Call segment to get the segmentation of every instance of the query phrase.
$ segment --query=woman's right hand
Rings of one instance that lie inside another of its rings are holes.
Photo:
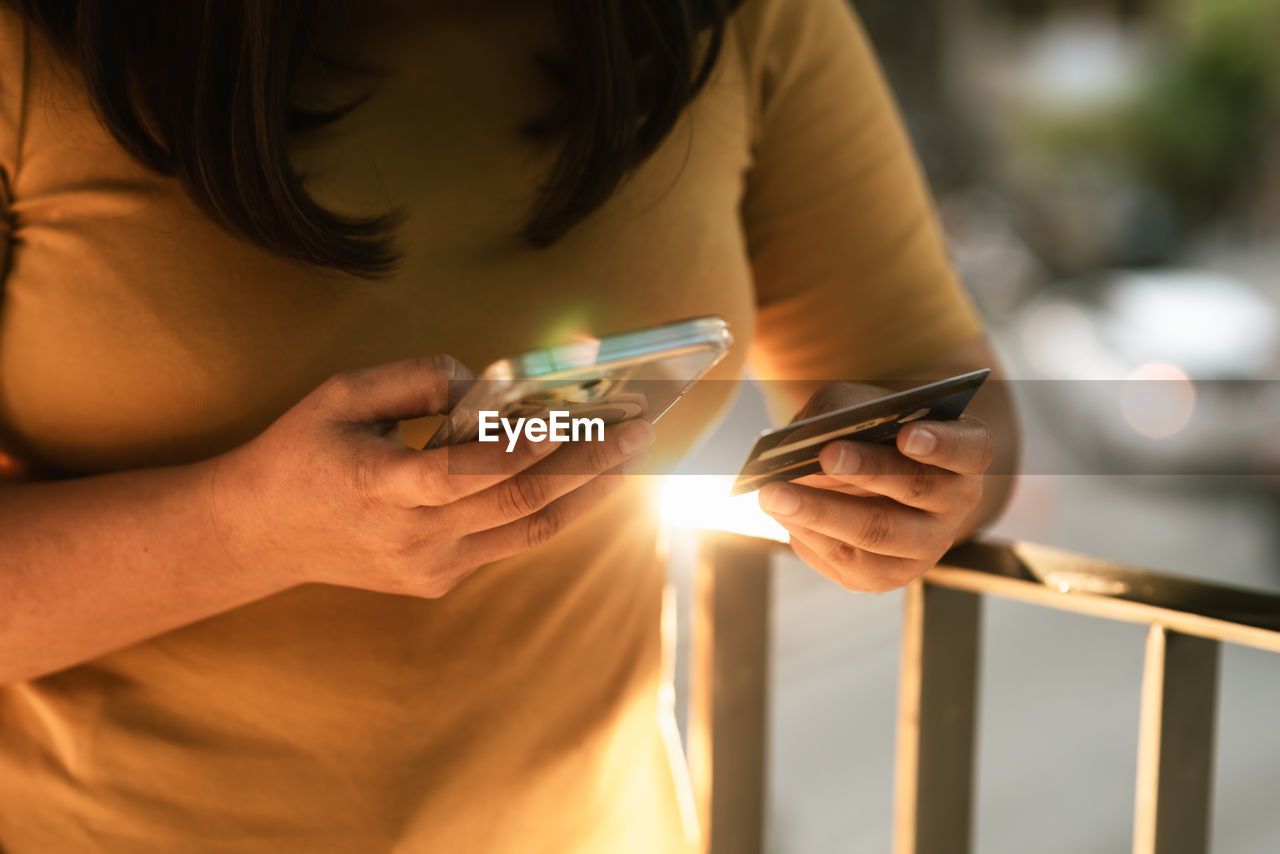
[[[284,584],[319,582],[432,598],[443,596],[481,565],[523,552],[545,541],[621,485],[628,460],[636,460],[654,439],[653,427],[639,420],[609,426],[601,443],[521,442],[508,454],[505,442],[467,444],[418,452],[402,443],[398,421],[447,412],[472,382],[472,374],[451,356],[433,355],[336,374],[290,409],[258,437],[214,460],[208,485],[214,533],[234,563],[245,573],[272,573]]]

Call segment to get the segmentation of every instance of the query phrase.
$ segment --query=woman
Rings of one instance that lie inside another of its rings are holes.
[[[473,367],[581,332],[600,335],[706,313],[728,318],[739,343],[712,377],[737,378],[747,357],[774,383],[777,412],[822,411],[871,392],[832,380],[920,379],[993,363],[978,322],[948,268],[921,181],[866,43],[841,0],[751,0],[732,13],[715,2],[407,4],[330,4],[310,12],[287,0],[136,5],[12,1],[0,11],[0,182],[6,231],[0,369],[0,420],[10,450],[33,475],[0,491],[0,848],[9,854],[57,851],[227,851],[656,852],[687,846],[659,721],[661,567],[645,478],[626,478],[655,436],[644,424],[615,425],[601,446],[472,446],[420,453],[429,415],[445,411]],[[992,391],[970,420],[908,428],[894,450],[834,443],[822,452],[826,474],[760,493],[808,563],[852,589],[881,590],[907,583],[998,509],[1007,489],[982,471],[1014,448],[1004,400]],[[703,383],[658,426],[653,463],[678,456],[726,403],[731,383]]]

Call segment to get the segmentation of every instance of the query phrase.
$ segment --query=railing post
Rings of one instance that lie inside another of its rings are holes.
[[[699,807],[699,822],[709,838],[710,854],[761,854],[764,844],[767,732],[767,706],[771,559],[768,549],[738,538],[712,534],[704,538],[696,572],[691,637],[692,652],[690,696],[689,763]]]
[[[908,588],[903,633],[896,768],[895,831],[895,854],[967,854],[971,847],[971,821],[981,604],[978,594],[943,588],[918,580]]]
[[[1144,668],[1140,720],[1135,825],[1133,851],[1137,854],[1206,854],[1209,842],[1220,645],[1218,641],[1182,634],[1155,623],[1149,628]]]

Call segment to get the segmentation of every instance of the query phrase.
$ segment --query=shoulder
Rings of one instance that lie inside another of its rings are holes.
[[[851,115],[858,112],[864,97],[882,85],[878,62],[849,0],[746,0],[731,21],[733,39],[737,42],[750,95],[755,145],[772,131],[793,130],[829,111]]]
[[[769,87],[787,82],[788,75],[837,54],[860,53],[868,50],[850,0],[746,0],[734,15],[733,26],[752,77]]]
[[[748,47],[758,56],[763,57],[779,51],[802,52],[829,35],[831,26],[849,26],[856,18],[850,0],[745,0],[733,15],[739,32],[744,37]]]

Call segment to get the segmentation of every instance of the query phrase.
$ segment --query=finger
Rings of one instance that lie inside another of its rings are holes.
[[[450,355],[431,354],[379,365],[345,371],[332,377],[322,386],[323,398],[338,419],[355,423],[372,423],[404,420],[448,412],[474,382],[474,374]]]
[[[792,547],[801,558],[820,573],[848,589],[861,592],[881,593],[904,586],[930,567],[927,562],[883,555],[863,550],[844,542],[796,525],[790,530]]]
[[[866,550],[880,554],[917,559],[942,554],[948,543],[944,545],[945,527],[934,515],[882,498],[856,498],[829,491],[773,482],[760,490],[760,507],[785,526],[798,525]]]
[[[532,514],[502,526],[470,534],[458,542],[457,547],[461,562],[468,566],[478,566],[518,554],[546,542],[572,522],[597,505],[625,483],[625,478],[620,469],[614,469],[591,480]]]
[[[821,450],[819,459],[824,471],[837,481],[855,486],[913,507],[935,513],[949,512],[960,506],[967,498],[966,477],[945,469],[911,460],[890,446],[844,441],[830,443]]]
[[[528,469],[561,447],[562,443],[520,441],[510,453],[503,444],[472,442],[422,451],[401,447],[391,451],[376,464],[368,479],[373,483],[370,491],[377,499],[392,506],[404,508],[444,506],[484,491]]]
[[[877,495],[878,494],[823,473],[808,475],[797,479],[791,482],[801,485],[829,490],[852,496],[865,497]]]
[[[984,473],[991,463],[994,455],[994,441],[990,430],[985,423],[975,418],[965,416],[955,421],[915,422],[903,428],[897,437],[897,445],[903,454],[916,460],[961,474],[976,475]]]
[[[642,454],[651,444],[655,435],[652,426],[646,422],[637,420],[606,428],[603,441],[568,444],[558,453],[528,469],[447,507],[446,520],[469,532],[495,528],[534,514],[558,499],[625,462],[636,464]]]

